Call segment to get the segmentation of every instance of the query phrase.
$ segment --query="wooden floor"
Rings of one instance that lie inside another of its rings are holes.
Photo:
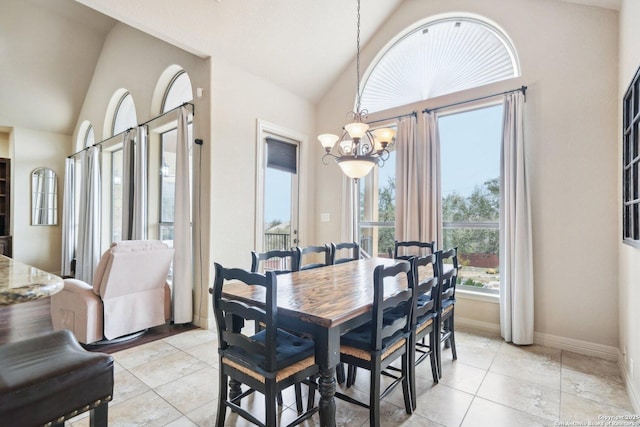
[[[53,331],[50,314],[50,298],[45,298],[40,300],[8,306],[0,307],[0,344],[21,340],[44,334]],[[166,324],[161,326],[151,328],[144,334],[138,338],[120,343],[95,346],[82,346],[89,350],[111,353],[173,335],[197,328],[191,324],[183,325]]]

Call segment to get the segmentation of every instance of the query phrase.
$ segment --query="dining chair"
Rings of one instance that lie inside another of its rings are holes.
[[[442,366],[441,347],[442,343],[451,348],[453,360],[457,360],[457,355],[455,341],[455,336],[454,313],[456,300],[455,295],[456,285],[459,265],[458,264],[457,247],[441,252],[439,257],[438,266],[439,271],[443,272],[440,276],[440,302],[438,305],[438,310],[437,321],[440,333],[438,349],[438,372],[440,379],[442,376]],[[444,273],[444,264],[451,264],[452,268]]]
[[[306,270],[331,265],[331,246],[327,244],[320,246],[309,246],[301,248],[299,247],[294,248],[297,252],[297,257],[299,261],[299,271]],[[311,257],[315,257],[314,262],[311,262],[304,264],[305,260]],[[317,262],[319,258],[323,258],[324,262]]]
[[[279,249],[265,252],[251,251],[252,259],[251,272],[259,272],[262,266],[262,271],[272,271],[276,274],[281,274],[299,270],[299,260],[297,251],[294,249]]]
[[[271,271],[277,275],[289,273],[293,271],[299,271],[300,263],[300,259],[299,252],[294,248],[289,250],[283,249],[269,251],[260,253],[255,251],[251,251],[252,259],[251,272],[258,273],[261,268],[265,271]],[[297,410],[298,409],[299,414],[302,410],[302,394],[300,385],[296,384],[295,389]],[[263,322],[255,322],[255,331],[258,332],[265,328]],[[278,393],[277,398],[279,406],[283,404],[282,394]]]
[[[415,362],[411,364],[411,388],[413,409],[416,409],[416,379],[415,368],[429,356],[431,366],[432,376],[434,383],[439,383],[438,364],[438,349],[439,341],[437,324],[437,305],[439,301],[439,282],[438,253],[414,258],[411,260],[415,283],[416,295],[416,306],[412,316],[412,323],[414,350],[412,356]]]
[[[320,370],[315,362],[315,346],[312,339],[296,336],[278,328],[277,317],[277,274],[268,271],[264,274],[253,273],[240,269],[228,269],[215,262],[215,276],[214,285],[210,292],[213,296],[213,310],[216,322],[218,335],[219,370],[219,394],[216,427],[224,427],[227,408],[254,424],[265,427],[276,425],[277,417],[276,403],[278,394],[284,389],[315,377]],[[233,281],[234,286],[254,286],[264,288],[264,306],[257,306],[223,297],[224,286]],[[265,422],[258,420],[252,413],[241,407],[241,400],[256,391],[264,395]],[[263,330],[250,336],[242,333],[244,321],[262,322],[265,326]],[[289,426],[296,425],[311,417],[318,410],[317,406],[312,406],[298,416]],[[240,383],[246,385],[248,389],[241,391]],[[229,392],[230,379],[234,381]]]
[[[336,244],[332,242],[331,245],[331,265],[348,262],[360,259],[360,247],[358,243],[354,242],[345,242]],[[338,252],[344,250],[349,250],[349,255],[338,259],[339,254]]]
[[[436,249],[436,245],[435,241],[428,242],[412,241],[397,241],[397,239],[394,243],[394,250],[393,259],[404,259],[408,260],[414,256],[420,256],[435,253]]]
[[[402,384],[405,410],[408,415],[414,412],[410,388],[411,362],[412,313],[416,302],[416,294],[414,288],[414,276],[410,262],[401,261],[391,266],[377,266],[374,271],[372,320],[342,335],[340,339],[340,361],[349,365],[370,370],[370,389],[369,402],[365,403],[345,394],[336,392],[335,397],[369,409],[370,426],[380,426],[380,400],[393,391],[398,384]],[[393,278],[406,279],[407,287],[399,290],[385,299],[385,279]],[[381,392],[381,375],[392,377],[392,382]],[[387,369],[394,361],[401,359],[401,367],[399,373]]]

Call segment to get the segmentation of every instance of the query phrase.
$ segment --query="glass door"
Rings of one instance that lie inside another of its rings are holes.
[[[278,136],[269,135],[264,139],[265,149],[263,207],[263,223],[262,251],[267,251],[279,249],[288,249],[298,245],[299,238],[298,233],[298,220],[299,142]]]

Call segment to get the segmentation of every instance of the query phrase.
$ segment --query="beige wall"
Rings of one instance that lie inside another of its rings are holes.
[[[615,11],[548,0],[454,0],[443,2],[409,0],[404,2],[362,52],[363,69],[390,39],[417,21],[442,13],[463,12],[484,16],[501,26],[511,38],[518,52],[522,70],[522,78],[462,94],[446,96],[428,103],[432,107],[469,97],[527,85],[526,124],[527,153],[532,207],[535,295],[535,328],[537,341],[561,346],[569,338],[574,348],[614,355],[618,346],[617,249],[618,217],[617,150],[608,147],[617,146],[617,111],[618,15]],[[317,230],[318,239],[332,240],[340,236],[340,199],[334,195],[341,186],[341,175],[336,165],[318,168],[316,183],[317,212],[331,213],[332,222],[320,223]],[[353,107],[355,68],[353,63],[318,106],[318,132],[334,132],[344,124],[344,113]],[[496,318],[497,304],[487,312],[487,304],[468,301],[463,317],[477,320]],[[316,156],[321,157],[321,149],[316,147]]]
[[[204,88],[204,97],[196,100],[196,115],[194,121],[195,138],[203,138],[204,146],[194,148],[195,169],[201,168],[201,173],[194,173],[194,258],[196,262],[194,301],[195,323],[202,326],[213,326],[208,288],[212,283],[214,261],[224,265],[248,268],[250,264],[250,251],[254,249],[255,234],[256,162],[256,122],[261,119],[304,135],[315,135],[315,109],[313,105],[271,83],[228,65],[222,60],[199,58],[122,24],[117,24],[107,38],[76,127],[74,142],[84,119],[94,124],[96,137],[108,135],[104,128],[106,109],[113,93],[120,88],[128,89],[134,97],[139,123],[157,114],[151,107],[157,80],[166,67],[176,63],[188,72],[194,88]],[[306,213],[313,210],[314,199],[309,196],[309,176],[313,175],[315,165],[308,163],[307,146],[301,148],[301,208],[300,229],[311,240],[315,231],[310,225]]]
[[[64,171],[64,156],[60,153],[65,153],[70,147],[70,136],[19,128],[13,128],[12,183],[12,221],[11,226],[13,238],[13,258],[17,260],[49,272],[60,272],[61,222],[62,194]],[[58,224],[49,226],[31,226],[31,203],[30,199],[31,183],[31,172],[38,167],[46,167],[52,169],[57,174],[58,198]]]
[[[640,304],[640,249],[619,243],[618,249],[619,259],[619,297],[620,363],[623,367],[629,390],[636,412],[640,411],[640,357],[640,337],[638,333],[640,322],[640,312],[638,308]],[[624,0],[620,15],[620,73],[618,106],[622,105],[622,98],[636,71],[640,65],[640,29],[637,24],[640,17],[640,3],[634,0]],[[618,136],[616,155],[619,167],[617,173],[618,185],[621,185],[621,161],[622,155],[621,132]],[[617,122],[620,129],[622,121],[622,111],[619,107],[620,115]],[[619,231],[616,236],[618,243],[623,239]],[[623,206],[621,196],[617,200],[619,207]],[[621,207],[618,211],[618,219],[622,216]],[[618,190],[616,194],[622,194]]]

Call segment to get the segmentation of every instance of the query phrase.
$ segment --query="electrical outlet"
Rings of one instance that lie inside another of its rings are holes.
[[[320,216],[320,221],[323,222],[329,222],[330,220],[330,214],[328,213],[321,213]]]

